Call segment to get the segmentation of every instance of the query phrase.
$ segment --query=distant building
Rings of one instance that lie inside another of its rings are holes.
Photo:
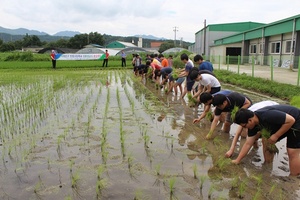
[[[156,42],[151,42],[150,45],[151,48],[160,48],[160,47],[163,42],[162,42],[154,41]]]
[[[245,31],[228,36],[215,39],[214,43],[210,45],[210,59],[215,60],[220,58],[220,63],[226,63],[227,57],[228,55],[234,59],[229,60],[230,63],[236,62],[237,55],[241,57],[241,64],[248,63],[253,63],[259,65],[271,65],[271,61],[275,67],[294,68],[298,68],[300,53],[300,15],[297,15],[258,27],[246,30]]]
[[[209,56],[210,52],[210,46],[213,45],[215,40],[218,39],[236,34],[248,30],[259,27],[266,24],[254,22],[237,22],[239,23],[234,23],[216,24],[206,25],[206,23],[204,28],[195,33],[195,43],[189,47],[189,50],[195,53],[202,55]]]
[[[117,41],[113,41],[115,42],[112,42],[105,46],[107,48],[109,48],[114,49],[112,48],[122,49],[130,47],[137,47],[137,46],[131,43],[127,42]]]

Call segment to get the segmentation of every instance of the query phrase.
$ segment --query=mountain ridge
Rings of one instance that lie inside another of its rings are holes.
[[[54,36],[69,37],[75,37],[73,36],[80,34],[84,34],[77,31],[71,31],[67,30],[63,31],[60,31],[52,35],[45,32],[40,31],[36,30],[31,30],[24,28],[11,29],[5,28],[0,26],[0,33],[4,33],[12,35],[35,35],[39,36],[46,35]],[[154,35],[146,35],[140,34],[138,35],[134,35],[131,37],[142,37],[143,39],[160,40],[167,40],[166,38],[153,36]]]

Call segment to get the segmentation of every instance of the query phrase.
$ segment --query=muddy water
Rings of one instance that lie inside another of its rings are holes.
[[[196,125],[191,122],[200,113],[202,108],[197,109],[188,107],[186,101],[171,95],[167,96],[150,82],[145,83],[133,76],[130,70],[115,71],[33,72],[19,76],[6,73],[0,75],[3,81],[1,87],[1,105],[0,109],[1,131],[0,150],[1,154],[0,171],[0,199],[210,199],[239,199],[239,195],[246,199],[297,199],[299,191],[299,180],[288,176],[287,165],[284,142],[277,145],[281,151],[272,164],[264,164],[260,148],[253,149],[240,166],[225,164],[224,155],[230,145],[231,136],[221,132],[219,126],[214,139],[209,141],[204,138],[211,124],[206,120]],[[244,91],[255,102],[267,97]],[[4,77],[13,77],[8,80]]]

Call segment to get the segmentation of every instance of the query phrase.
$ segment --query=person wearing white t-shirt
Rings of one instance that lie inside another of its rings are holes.
[[[214,94],[220,91],[221,89],[221,85],[219,81],[214,75],[207,73],[201,73],[201,71],[195,71],[192,71],[190,75],[191,80],[196,81],[194,82],[199,82],[198,89],[198,90],[193,96],[193,98],[197,98],[199,100],[200,93],[201,94],[205,92],[212,94]]]

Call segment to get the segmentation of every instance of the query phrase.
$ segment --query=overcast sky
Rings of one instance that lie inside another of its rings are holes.
[[[195,38],[195,33],[203,28],[205,19],[207,24],[214,24],[253,21],[251,22],[269,23],[300,14],[300,1],[298,0],[224,0],[160,0],[0,0],[0,17],[1,21],[0,26],[11,29],[23,28],[45,32],[52,35],[60,31],[77,31],[84,33],[97,32],[101,34],[105,34],[117,36],[129,36],[143,34],[170,39],[174,39],[176,34],[176,40],[180,40],[181,38],[185,41],[194,42]]]

